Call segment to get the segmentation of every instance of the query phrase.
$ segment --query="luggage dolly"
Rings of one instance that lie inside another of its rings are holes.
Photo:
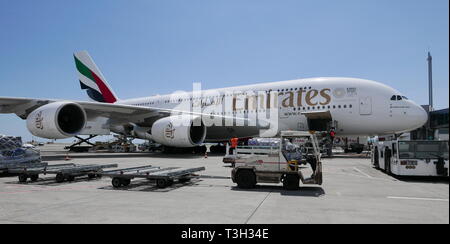
[[[99,165],[87,165],[65,164],[57,164],[55,165],[35,166],[14,168],[7,171],[10,173],[19,174],[19,182],[23,183],[27,182],[28,178],[33,182],[37,181],[39,178],[39,174],[52,174],[56,175],[55,179],[57,183],[61,183],[65,181],[74,181],[76,177],[83,176],[87,175],[89,179],[97,178],[101,178],[101,172],[106,168],[115,168],[119,165],[115,164]]]
[[[44,167],[48,165],[48,163],[38,162],[34,163],[30,162],[24,162],[16,163],[18,162],[10,163],[4,163],[0,162],[0,174],[7,173],[11,173],[10,170],[13,169],[24,167]]]
[[[101,173],[102,176],[107,176],[112,178],[112,187],[117,188],[130,185],[132,179],[137,178],[143,178],[149,180],[155,180],[158,188],[165,188],[173,184],[175,180],[181,183],[188,182],[193,178],[197,178],[198,176],[193,174],[196,172],[204,171],[206,167],[190,168],[184,168],[174,167],[162,168],[149,165],[149,166],[136,167],[132,168],[126,168],[117,170],[107,171]]]

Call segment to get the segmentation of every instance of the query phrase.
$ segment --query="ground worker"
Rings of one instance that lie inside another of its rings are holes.
[[[231,154],[235,154],[236,148],[237,148],[239,139],[235,137],[233,138],[231,138],[230,141],[230,150]]]
[[[336,134],[335,131],[334,126],[330,131],[330,136],[333,141],[334,139]]]
[[[329,133],[329,142],[327,151],[327,155],[330,157],[332,156],[332,150],[334,141],[336,134],[335,129],[336,128],[332,127]]]

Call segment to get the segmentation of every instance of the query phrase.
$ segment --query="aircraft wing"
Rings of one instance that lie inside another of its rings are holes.
[[[155,112],[155,110],[153,109],[135,106],[125,105],[111,104],[94,102],[76,101],[69,101],[74,102],[82,106],[87,112],[88,116],[93,116],[116,117],[120,118],[123,117],[128,117],[134,115],[140,115]],[[0,113],[14,113],[25,120],[29,113],[38,108],[44,105],[51,103],[66,100],[48,99],[17,98],[4,97],[0,97]]]
[[[55,102],[65,101],[77,103],[85,109],[88,117],[103,117],[120,120],[126,120],[129,122],[134,122],[132,118],[145,116],[147,118],[155,117],[155,118],[168,116],[172,114],[187,114],[209,116],[205,114],[171,109],[166,109],[119,104],[103,103],[96,102],[78,101],[67,100],[47,99],[19,98],[8,97],[0,97],[0,113],[14,113],[23,119],[26,119],[29,114],[36,109],[47,104]],[[232,120],[237,118],[226,116],[214,115],[214,116]]]

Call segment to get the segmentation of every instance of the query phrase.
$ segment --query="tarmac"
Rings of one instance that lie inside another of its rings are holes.
[[[206,167],[200,178],[184,184],[178,183],[164,189],[157,188],[153,183],[145,180],[133,180],[130,186],[119,189],[113,189],[110,178],[94,179],[81,178],[71,182],[55,183],[51,175],[43,176],[35,183],[19,184],[17,177],[0,176],[0,224],[13,223],[109,223],[164,223],[187,224],[203,223],[234,224],[272,224],[285,223],[289,224],[342,223],[354,224],[365,223],[404,223],[449,224],[449,178],[398,178],[387,175],[371,166],[370,159],[359,156],[346,155],[323,159],[324,169],[324,184],[320,186],[303,186],[297,191],[286,191],[279,185],[263,184],[252,190],[240,190],[230,179],[231,167],[222,163],[221,155],[210,155],[206,158],[198,155],[167,155],[159,153],[79,153],[69,154],[71,161],[64,161],[66,154],[62,149],[63,145],[46,145],[41,148],[44,160],[50,164],[72,163],[81,164],[104,164],[117,163],[119,168],[149,165],[165,167]]]

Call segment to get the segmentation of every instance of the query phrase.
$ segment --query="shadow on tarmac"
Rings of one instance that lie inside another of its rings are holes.
[[[231,190],[236,191],[240,191],[263,192],[278,193],[284,196],[310,197],[320,197],[326,194],[324,189],[322,187],[316,186],[302,186],[296,190],[285,190],[282,186],[266,185],[258,185],[253,189],[241,189],[236,186],[232,187]]]
[[[72,181],[66,181],[59,183],[55,181],[55,177],[48,177],[44,178],[39,178],[36,182],[28,181],[26,183],[22,183],[18,181],[19,180],[9,182],[5,182],[5,184],[14,184],[36,186],[59,186],[77,183],[82,182],[92,182],[100,180],[102,178],[98,178],[90,179],[87,177],[77,177]],[[13,176],[8,176],[11,177]]]
[[[391,174],[386,173],[385,171],[380,168],[372,167],[376,170],[399,181],[410,183],[422,183],[441,184],[449,184],[449,177],[439,176],[399,176]]]
[[[0,178],[3,178],[16,177],[19,175],[17,174],[4,173],[0,173]]]
[[[104,187],[97,188],[100,189],[105,190],[122,191],[143,192],[168,192],[187,186],[192,186],[197,184],[202,181],[198,179],[191,179],[191,181],[184,183],[175,182],[174,184],[165,188],[159,188],[154,184],[156,184],[154,180],[138,180],[132,181],[130,185],[125,187],[115,188],[111,185]]]
[[[449,184],[449,178],[447,177],[439,177],[433,176],[435,177],[427,176],[395,176],[391,175],[391,176],[400,181],[411,183],[420,183],[445,184]]]

